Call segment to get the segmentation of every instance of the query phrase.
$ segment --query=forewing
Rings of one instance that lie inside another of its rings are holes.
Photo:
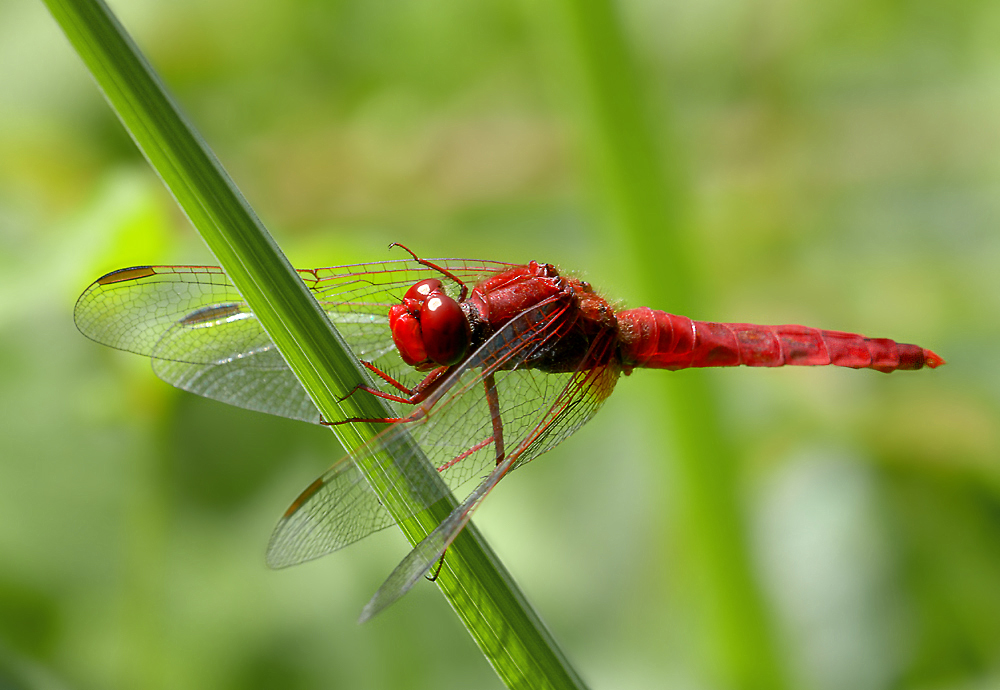
[[[236,316],[246,308],[243,299],[218,267],[180,266],[149,266],[124,269],[107,274],[88,287],[77,301],[74,314],[76,325],[84,335],[102,344],[151,357],[157,344],[165,333],[177,324],[187,319],[192,323],[214,329],[215,334],[227,330],[224,325],[211,323],[210,309],[229,305],[229,316]],[[185,361],[208,363],[196,352],[184,354]],[[226,310],[220,309],[215,314],[220,315]]]
[[[90,286],[78,300],[74,317],[81,332],[100,343],[153,358],[155,373],[167,382],[191,392],[245,408],[311,422],[319,422],[319,414],[248,306],[219,267],[154,266],[126,269],[106,275]],[[440,273],[414,261],[404,260],[298,271],[349,345],[361,358],[373,361],[403,382],[413,386],[421,376],[403,363],[392,343],[386,314],[415,281]],[[496,262],[478,262],[463,260],[434,260],[462,280],[472,283],[509,265]],[[446,280],[449,290],[457,295],[459,287]],[[388,385],[379,380],[375,386]]]
[[[159,378],[179,388],[212,399],[243,408],[316,424],[320,422],[321,416],[308,394],[288,367],[275,346],[209,365],[157,358],[152,359],[153,370]]]

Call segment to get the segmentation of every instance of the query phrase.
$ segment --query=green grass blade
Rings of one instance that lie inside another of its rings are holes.
[[[353,396],[339,405],[336,399],[362,379],[360,367],[213,154],[176,108],[152,69],[106,6],[98,0],[45,0],[48,7],[91,72],[116,114],[177,200],[261,322],[322,413],[331,419],[342,415],[364,417],[388,416],[386,408],[373,396]],[[584,686],[505,569],[471,524],[451,547],[437,583],[503,681],[511,688],[580,688]],[[419,542],[449,512],[454,503],[440,502],[430,512],[403,520],[397,511],[394,515],[411,543]],[[345,448],[358,448],[380,431],[373,425],[358,424],[335,427]],[[386,487],[365,463],[360,465],[375,490],[384,498]],[[424,462],[426,476],[413,480],[416,487],[438,478],[434,469]]]

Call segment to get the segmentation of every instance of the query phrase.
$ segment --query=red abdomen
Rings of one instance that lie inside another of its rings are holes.
[[[890,339],[865,337],[857,334],[822,330],[796,325],[763,326],[751,324],[702,322],[648,308],[621,311],[617,315],[621,340],[620,350],[623,366],[668,369],[674,370],[692,367],[739,366],[834,365],[855,368],[870,368],[887,373],[900,369],[934,368],[944,363],[943,359],[931,351],[915,345],[897,343]]]

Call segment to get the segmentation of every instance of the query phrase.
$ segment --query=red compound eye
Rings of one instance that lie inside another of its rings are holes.
[[[388,316],[390,331],[394,331],[397,320],[408,313],[407,308],[402,304],[397,304],[390,308]]]
[[[416,300],[423,303],[432,292],[443,292],[441,280],[435,279],[424,279],[411,286],[404,295],[404,300]]]
[[[417,318],[407,313],[402,305],[398,305],[390,310],[390,321],[393,340],[402,359],[410,366],[416,366],[427,361],[427,353],[424,346],[421,325]]]
[[[441,365],[452,365],[462,360],[470,344],[471,335],[467,320],[458,302],[440,291],[429,293],[420,311],[420,325],[423,337],[423,343],[427,356],[433,361]]]

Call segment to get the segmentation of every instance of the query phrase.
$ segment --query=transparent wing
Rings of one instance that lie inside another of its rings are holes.
[[[392,516],[383,506],[351,458],[346,456],[310,485],[287,509],[271,536],[266,555],[268,565],[273,568],[282,568],[319,557],[363,538],[394,523]],[[423,468],[413,465],[424,462],[401,424],[393,424],[374,441],[359,451],[359,457],[370,458],[375,464],[374,472],[390,480],[391,499],[405,515],[415,514],[447,495],[448,490],[441,482],[421,481],[426,474]],[[414,495],[423,497],[420,503],[414,500]]]
[[[115,271],[95,281],[80,297],[75,308],[76,325],[86,336],[105,345],[151,357],[158,377],[182,389],[241,407],[318,424],[319,414],[252,312],[220,268],[191,266],[146,266]],[[403,260],[299,271],[299,275],[320,302],[332,322],[358,356],[374,363],[406,385],[414,386],[421,376],[401,361],[393,346],[386,313],[414,282],[439,273],[415,261]],[[434,261],[469,283],[510,266],[499,262],[446,259]],[[445,285],[457,295],[458,286]]]
[[[359,456],[374,462],[378,471],[389,480],[395,501],[403,514],[416,514],[448,493],[439,482],[413,487],[408,476],[421,476],[421,472],[396,472],[382,451],[387,451],[405,465],[421,461],[409,443],[417,445],[438,470],[448,487],[455,488],[497,467],[497,446],[494,439],[494,421],[486,394],[485,377],[492,376],[496,384],[498,410],[509,468],[520,466],[561,442],[587,421],[610,394],[619,375],[618,365],[608,356],[612,343],[612,333],[595,340],[583,361],[604,363],[562,373],[550,373],[526,367],[556,339],[567,324],[565,306],[552,302],[524,312],[500,330],[447,379],[431,398],[422,403],[417,421],[395,424],[359,451]],[[382,523],[370,517],[369,510],[388,515],[371,493],[363,510],[354,484],[345,492],[343,460],[316,481],[293,503],[273,532],[267,559],[272,566],[282,567],[322,556],[370,533],[369,524],[391,525],[391,518]],[[351,502],[351,511],[342,507]]]
[[[280,568],[295,564],[337,549],[393,524],[393,517],[382,506],[355,464],[347,457],[336,464],[320,478],[313,482],[288,509],[279,524],[285,529],[276,529],[270,540],[266,556],[269,567]],[[326,550],[313,556],[306,555],[322,548]]]
[[[387,578],[363,609],[358,623],[364,623],[397,600],[402,596],[442,558],[450,545],[469,521],[475,509],[495,486],[504,475],[511,470],[515,461],[512,456],[502,461],[465,500],[425,538],[412,549]]]
[[[618,378],[619,372],[615,367],[606,365],[575,373],[532,430],[493,470],[465,500],[402,560],[363,609],[359,622],[365,622],[400,598],[439,561],[489,493],[508,472],[540,454],[562,440],[589,419],[610,392]]]

